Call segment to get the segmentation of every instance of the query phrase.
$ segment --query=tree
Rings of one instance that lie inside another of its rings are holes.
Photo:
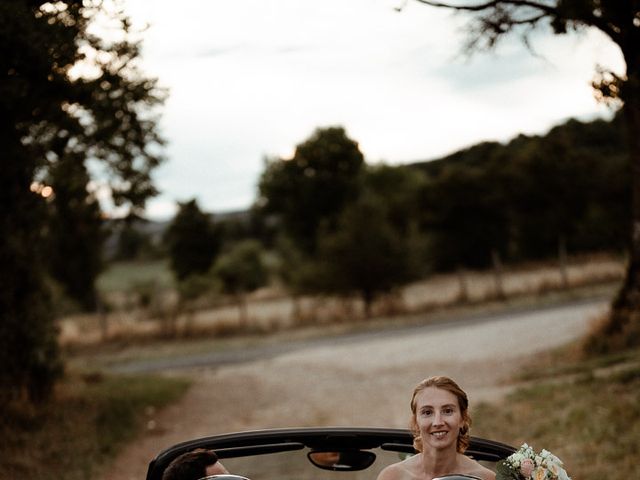
[[[625,247],[630,189],[626,180],[629,176],[625,145],[620,127],[620,114],[610,121],[600,120],[585,123],[570,120],[553,128],[544,136],[519,135],[505,145],[484,142],[435,160],[413,164],[411,168],[423,172],[429,180],[423,188],[419,204],[423,230],[430,238],[430,260],[436,268],[448,270],[457,265],[482,267],[489,263],[491,249],[509,262],[554,257],[566,249],[572,253],[602,251],[622,252]]]
[[[626,72],[622,75],[599,68],[593,84],[599,97],[606,101],[619,101],[623,103],[622,111],[625,122],[632,176],[631,222],[629,238],[629,256],[625,278],[622,286],[612,303],[609,319],[602,332],[605,336],[625,338],[621,346],[640,345],[640,135],[640,2],[635,0],[464,0],[454,3],[425,0],[415,0],[430,6],[468,12],[472,15],[469,26],[470,37],[469,48],[493,48],[505,35],[519,32],[527,43],[529,32],[538,27],[549,28],[556,34],[564,34],[572,30],[595,28],[607,35],[620,49],[626,65]]]
[[[316,272],[311,278],[319,291],[343,294],[359,293],[363,301],[366,318],[370,317],[372,303],[380,293],[387,292],[413,278],[408,238],[395,230],[389,219],[388,209],[380,198],[364,195],[357,201],[346,207],[339,219],[339,227],[335,232],[323,234],[319,241],[319,259]]]
[[[438,176],[430,181],[425,188],[422,199],[424,228],[431,233],[432,239],[430,251],[434,268],[440,270],[450,270],[462,267],[471,267],[480,268],[490,266],[493,252],[505,255],[508,242],[508,220],[499,170],[494,168],[476,168],[452,164],[447,168],[442,169]]]
[[[365,161],[356,142],[347,137],[345,130],[340,127],[330,127],[322,129],[317,129],[309,139],[298,145],[292,159],[278,159],[268,162],[259,182],[259,204],[264,214],[277,214],[285,231],[298,243],[302,251],[309,255],[315,253],[318,230],[323,223],[330,231],[334,229],[338,216],[346,204],[358,195],[358,178]]]
[[[268,271],[262,259],[262,250],[258,241],[249,239],[241,241],[225,254],[218,259],[213,270],[214,274],[221,282],[223,291],[236,297],[240,313],[241,324],[246,325],[247,321],[246,294],[251,292],[265,285],[268,279]]]
[[[45,281],[46,271],[43,267],[44,260],[41,249],[36,248],[44,240],[41,230],[46,215],[42,201],[35,193],[28,190],[29,171],[26,157],[24,162],[9,162],[0,176],[0,206],[3,210],[0,219],[0,297],[0,406],[8,402],[26,397],[33,402],[40,402],[48,397],[56,380],[60,377],[63,371],[57,343],[57,333],[54,323],[51,296]],[[16,144],[4,154],[12,155],[14,159],[24,154]],[[20,216],[15,212],[30,212],[29,216]],[[26,195],[19,187],[22,182]]]
[[[625,212],[623,206],[608,212],[606,208],[611,198],[621,199],[619,191],[625,182],[615,181],[606,172],[607,168],[620,166],[616,157],[623,148],[611,148],[616,135],[603,135],[607,127],[606,122],[600,121],[591,128],[572,119],[564,124],[554,128],[545,137],[533,137],[514,142],[512,148],[508,148],[509,161],[506,165],[506,204],[510,211],[512,256],[518,259],[549,258],[565,247],[573,252],[620,248],[620,241],[615,238],[624,222],[617,222],[617,211]]]
[[[162,103],[164,95],[153,80],[142,75],[137,66],[140,45],[132,36],[129,21],[120,10],[98,0],[63,0],[55,2],[32,0],[0,1],[0,136],[3,158],[3,172],[0,178],[0,240],[0,263],[2,270],[0,290],[0,353],[0,391],[6,400],[26,395],[33,400],[45,398],[61,370],[51,304],[45,281],[47,275],[44,242],[48,219],[44,212],[44,197],[51,198],[57,188],[64,190],[65,176],[58,176],[54,185],[46,184],[54,167],[62,162],[82,163],[87,171],[101,171],[93,177],[110,186],[111,198],[116,205],[136,209],[143,209],[146,198],[155,193],[150,174],[162,159],[154,107]],[[90,30],[101,17],[108,25],[110,38],[100,36]]]
[[[363,172],[363,190],[380,199],[386,206],[389,220],[399,233],[405,235],[410,232],[419,216],[421,208],[419,200],[420,194],[424,188],[426,179],[422,172],[407,166],[391,166],[383,164],[368,167]]]
[[[133,260],[154,255],[156,252],[149,234],[141,228],[147,220],[134,218],[128,218],[119,222],[113,226],[113,234],[117,237],[117,242],[113,256],[116,260]]]
[[[195,199],[179,205],[179,210],[167,230],[165,238],[169,254],[171,267],[177,280],[182,281],[193,275],[206,273],[211,267],[218,252],[219,245],[214,230],[211,216],[201,211]]]
[[[106,234],[98,201],[87,189],[90,178],[82,159],[74,155],[60,160],[50,169],[49,184],[54,186],[50,201],[50,219],[47,235],[48,257],[51,264],[51,272],[54,278],[60,282],[68,296],[77,302],[85,310],[95,310],[97,303],[97,296],[95,281],[102,269],[103,264],[101,254]]]

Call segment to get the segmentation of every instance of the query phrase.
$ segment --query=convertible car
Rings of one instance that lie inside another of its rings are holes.
[[[413,440],[410,431],[405,429],[323,427],[262,430],[223,434],[192,440],[175,445],[158,454],[149,464],[146,480],[161,480],[164,470],[174,458],[189,451],[200,448],[214,450],[229,472],[254,480],[374,480],[384,467],[416,453],[412,447]],[[491,469],[498,461],[508,456],[516,450],[511,446],[482,438],[472,437],[467,454]]]

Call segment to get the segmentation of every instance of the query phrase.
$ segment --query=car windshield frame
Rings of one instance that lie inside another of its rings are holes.
[[[149,464],[146,480],[161,480],[163,471],[173,459],[186,452],[201,448],[215,451],[220,460],[308,449],[313,450],[350,450],[354,449],[365,450],[377,449],[407,454],[416,454],[413,445],[413,436],[408,429],[364,427],[306,427],[304,428],[290,428],[257,430],[229,433],[204,437],[183,442],[168,448],[158,454]],[[496,462],[515,452],[515,448],[504,443],[477,437],[471,437],[469,446],[465,454],[479,461]]]

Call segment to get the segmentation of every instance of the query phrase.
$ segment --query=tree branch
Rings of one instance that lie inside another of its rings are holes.
[[[535,24],[546,17],[547,15],[543,13],[540,14],[532,17],[518,20],[513,20],[510,22],[514,25],[524,25],[528,24],[533,25]]]
[[[555,18],[565,22],[572,22],[576,24],[582,24],[595,27],[607,34],[615,43],[620,44],[621,40],[619,33],[619,29],[606,18],[597,17],[592,11],[583,11],[582,15],[566,17],[561,9],[556,5],[551,5],[538,0],[486,0],[480,3],[471,3],[471,0],[466,0],[464,3],[458,4],[433,0],[414,0],[420,3],[437,8],[445,8],[458,11],[479,12],[490,10],[498,11],[503,7],[523,7],[538,10],[541,14],[524,19],[517,19],[512,15],[509,23],[515,25],[534,24],[541,20],[544,16]]]
[[[474,11],[476,12],[486,10],[493,8],[497,8],[501,5],[512,5],[518,7],[528,7],[540,10],[549,15],[556,14],[558,11],[556,7],[533,0],[490,0],[483,3],[475,4],[466,4],[456,5],[448,3],[444,3],[431,0],[414,0],[430,6],[441,8],[445,8],[457,10]]]

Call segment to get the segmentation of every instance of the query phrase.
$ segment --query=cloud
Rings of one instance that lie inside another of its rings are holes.
[[[279,0],[273,3],[262,0],[186,0],[179,9],[169,0],[128,0],[138,19],[152,23],[144,41],[144,67],[172,92],[165,106],[162,128],[169,141],[167,162],[154,175],[163,195],[152,201],[158,212],[177,199],[199,198],[202,208],[212,211],[243,209],[252,203],[264,156],[286,156],[319,126],[343,125],[371,162],[383,160],[393,164],[441,156],[483,140],[506,140],[520,133],[539,133],[568,117],[603,113],[593,100],[589,84],[596,60],[617,61],[609,46],[588,32],[582,38],[575,35],[536,37],[535,47],[542,57],[535,58],[514,37],[494,53],[476,55],[468,60],[458,54],[465,38],[459,29],[465,18],[411,3],[400,13],[395,12],[396,0]]]
[[[231,45],[233,46],[209,48],[194,52],[193,54],[186,53],[194,58],[201,58],[216,57],[246,51],[249,47],[246,45]],[[180,55],[184,57],[184,54]]]

